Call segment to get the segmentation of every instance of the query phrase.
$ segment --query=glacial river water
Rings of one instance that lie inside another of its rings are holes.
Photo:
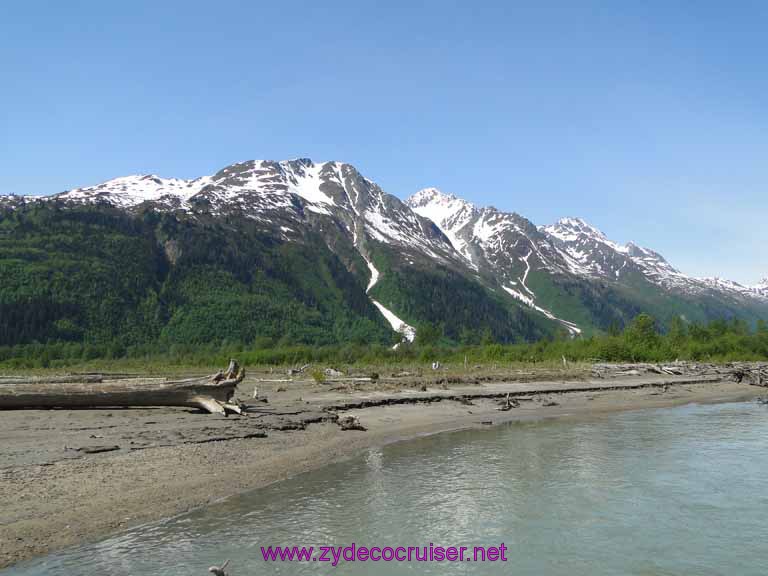
[[[763,576],[768,573],[768,408],[751,402],[626,412],[584,420],[554,420],[435,435],[372,450],[358,458],[303,475],[183,516],[132,530],[98,543],[61,552],[0,572],[3,576],[100,575],[191,576],[208,574],[207,567],[230,558],[231,575],[398,574],[569,576]],[[336,566],[323,562],[264,562],[261,546],[347,546],[353,543],[367,547],[450,546],[506,546],[507,562],[342,562]]]

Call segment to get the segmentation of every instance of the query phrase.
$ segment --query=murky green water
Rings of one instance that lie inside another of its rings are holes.
[[[610,575],[755,576],[768,574],[768,408],[755,404],[722,404],[623,413],[589,421],[548,421],[434,436],[374,450],[350,462],[338,464],[173,520],[137,529],[94,545],[59,553],[0,573],[18,575],[205,575],[209,565],[231,557],[232,576],[252,574],[487,574],[589,576]],[[351,543],[368,546],[479,545],[506,544],[508,561],[449,563],[343,562],[336,567],[320,562],[263,562],[259,547],[270,545],[347,545]]]

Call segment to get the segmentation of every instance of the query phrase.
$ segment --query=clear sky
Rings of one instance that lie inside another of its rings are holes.
[[[423,187],[434,186],[476,202],[518,212],[540,225],[564,216],[582,216],[618,242],[632,240],[657,250],[688,274],[727,277],[750,285],[768,274],[768,72],[768,2],[676,1],[433,1],[162,1],[144,2],[3,0],[0,9],[0,193],[47,194],[136,172],[194,178],[240,160],[302,158],[349,161],[388,191],[403,198]]]

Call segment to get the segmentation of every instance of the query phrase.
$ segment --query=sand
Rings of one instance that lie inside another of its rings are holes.
[[[497,382],[400,388],[373,384],[336,387],[308,382],[256,382],[251,378],[241,384],[241,398],[250,398],[255,384],[269,403],[256,402],[250,416],[226,418],[183,408],[75,410],[25,410],[0,412],[0,568],[65,547],[103,538],[121,530],[170,516],[358,454],[364,449],[426,434],[526,419],[595,417],[614,411],[679,405],[694,402],[746,401],[764,393],[765,389],[712,378],[645,376],[590,381],[514,383]],[[357,415],[367,431],[342,431],[334,421],[337,414]],[[499,403],[508,391],[520,399],[520,407],[499,412]],[[89,454],[77,449],[100,446],[120,448],[109,452]]]

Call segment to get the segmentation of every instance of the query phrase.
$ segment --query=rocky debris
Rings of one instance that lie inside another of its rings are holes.
[[[287,375],[290,375],[288,376],[304,373],[306,369],[310,367],[310,364],[306,364],[297,369],[295,368],[291,368],[287,370]]]
[[[340,377],[344,376],[344,372],[337,370],[333,368],[326,368],[324,371],[325,376],[330,377]]]
[[[448,391],[431,389],[427,394],[389,395],[377,397],[354,398],[349,400],[335,400],[326,405],[325,409],[334,412],[353,410],[380,406],[427,403],[447,401],[462,402],[467,399],[473,400],[484,399],[504,399],[508,393],[511,398],[519,400],[543,400],[546,395],[603,392],[615,390],[632,390],[665,388],[670,386],[695,385],[703,385],[721,382],[726,378],[720,376],[683,378],[643,380],[627,382],[618,381],[601,383],[595,382],[573,383],[569,384],[564,382],[556,387],[549,385],[546,389],[534,390],[526,388],[511,392],[480,389],[472,392],[452,393]],[[419,391],[426,392],[426,384]],[[535,386],[534,383],[526,386]]]
[[[720,376],[742,382],[739,378],[754,379],[761,374],[764,381],[768,381],[768,364],[762,363],[737,362],[722,364],[705,363],[682,361],[677,361],[672,363],[663,364],[645,363],[619,364],[605,363],[597,363],[592,366],[592,376],[596,378],[615,378],[627,376],[637,376],[651,374],[678,376]]]

